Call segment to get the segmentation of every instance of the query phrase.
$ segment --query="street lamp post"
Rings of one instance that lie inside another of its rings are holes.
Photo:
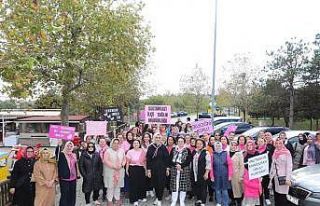
[[[215,0],[215,6],[214,23],[214,42],[213,59],[213,70],[212,75],[213,73],[212,80],[212,86],[211,103],[211,112],[212,124],[214,120],[215,108],[215,80],[216,60],[216,56],[217,38],[217,17],[218,17],[217,13],[218,9],[217,10],[218,4],[218,0]]]

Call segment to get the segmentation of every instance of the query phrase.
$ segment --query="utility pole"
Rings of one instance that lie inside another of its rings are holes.
[[[211,103],[211,113],[212,124],[214,120],[215,108],[215,82],[216,76],[215,78],[216,68],[216,58],[217,40],[217,20],[218,14],[217,16],[218,8],[218,0],[215,0],[215,6],[214,23],[214,42],[213,59],[213,70],[212,75],[213,73],[212,80],[212,86]]]

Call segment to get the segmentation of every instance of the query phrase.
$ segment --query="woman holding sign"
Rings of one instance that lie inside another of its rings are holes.
[[[271,184],[269,186],[270,189],[273,188],[274,192],[275,206],[285,206],[289,205],[286,196],[287,195],[289,191],[289,187],[291,184],[290,179],[291,181],[292,166],[293,168],[292,157],[290,151],[285,147],[284,142],[280,139],[278,138],[275,143],[275,147],[276,147],[275,151],[273,155],[273,159],[270,174],[271,183],[274,185],[271,187]]]
[[[248,140],[246,147],[246,151],[244,153],[244,164],[245,166],[243,178],[244,190],[244,198],[242,204],[242,205],[247,206],[252,206],[259,205],[260,203],[260,196],[262,191],[260,178],[250,179],[252,180],[249,179],[248,160],[253,157],[259,155],[258,151],[256,150],[256,146],[253,140]]]

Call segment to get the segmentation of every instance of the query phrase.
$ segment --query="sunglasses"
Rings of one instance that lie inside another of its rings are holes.
[[[92,146],[88,146],[88,148],[95,148]]]

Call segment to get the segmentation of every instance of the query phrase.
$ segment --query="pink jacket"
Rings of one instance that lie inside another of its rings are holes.
[[[287,185],[281,185],[280,187],[277,176],[286,176],[286,180],[290,181],[291,180],[292,168],[293,166],[291,154],[289,152],[286,154],[282,154],[276,159],[277,158],[273,158],[270,174],[270,179],[274,178],[275,182],[275,190],[277,193],[284,194],[288,194],[289,190],[289,186]]]
[[[256,178],[256,179],[249,180],[249,173],[247,169],[245,167],[244,172],[243,181],[244,197],[257,198],[259,198],[262,191],[260,178]]]

